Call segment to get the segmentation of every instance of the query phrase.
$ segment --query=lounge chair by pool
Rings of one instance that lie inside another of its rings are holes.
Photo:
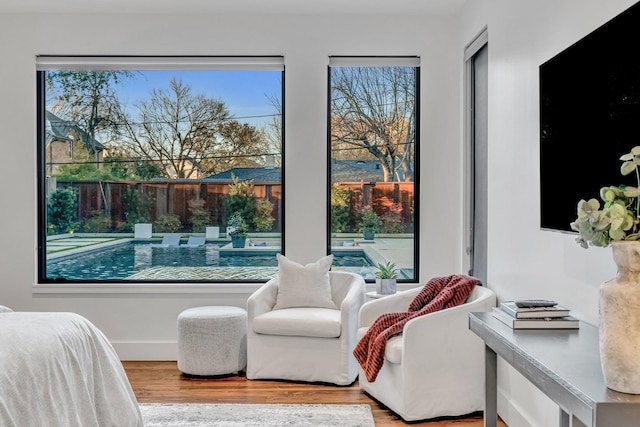
[[[206,242],[206,238],[203,236],[190,236],[188,239],[187,243],[181,244],[180,243],[180,247],[196,247],[203,246]]]
[[[180,243],[180,234],[170,234],[164,236],[162,242],[160,243],[153,243],[152,242],[151,247],[162,248],[174,247],[178,247]]]

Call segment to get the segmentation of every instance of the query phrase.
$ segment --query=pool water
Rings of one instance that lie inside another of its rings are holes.
[[[119,281],[128,279],[132,274],[157,266],[202,267],[276,267],[278,263],[274,252],[262,255],[219,255],[219,245],[213,244],[191,248],[180,247],[154,248],[148,243],[141,243],[131,242],[110,248],[89,252],[71,257],[47,261],[46,270],[46,275],[48,279],[79,280],[112,280]],[[357,267],[372,265],[365,256],[336,254],[333,265],[338,266],[352,266]]]

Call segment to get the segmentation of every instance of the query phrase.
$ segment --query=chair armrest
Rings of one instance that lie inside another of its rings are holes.
[[[470,342],[479,344],[483,342],[469,330],[468,323],[469,312],[477,312],[490,311],[495,305],[495,295],[492,291],[487,292],[483,292],[482,296],[475,300],[453,307],[427,314],[411,320],[404,327],[402,336],[404,348],[403,357],[413,357],[417,359],[412,363],[426,364],[425,356],[428,360],[444,363],[457,352],[464,353]]]
[[[277,278],[272,278],[251,295],[247,301],[247,316],[250,321],[258,315],[271,311],[276,303],[278,287]]]
[[[371,301],[365,303],[360,310],[359,317],[359,327],[368,327],[372,325],[376,319],[383,314],[397,312],[406,312],[410,304],[418,293],[422,290],[422,287],[418,287],[410,290],[400,292]]]
[[[349,290],[342,301],[340,306],[341,316],[341,322],[343,331],[351,324],[351,328],[354,332],[357,328],[358,314],[365,301],[365,296],[366,288],[364,280],[361,276],[354,276],[354,277],[349,286]]]
[[[3,313],[12,312],[14,311],[10,308],[5,306],[0,305],[0,313]]]

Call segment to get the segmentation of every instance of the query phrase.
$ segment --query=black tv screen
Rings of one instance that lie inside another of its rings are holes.
[[[637,186],[636,175],[623,177],[620,172],[621,156],[640,144],[640,6],[639,2],[576,43],[541,65],[539,69],[540,87],[540,139],[541,229],[570,231],[570,224],[577,216],[576,206],[580,199],[599,198],[600,187],[623,184]]]

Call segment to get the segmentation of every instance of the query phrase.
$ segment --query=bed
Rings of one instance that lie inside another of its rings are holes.
[[[101,426],[127,427],[144,425],[136,399],[117,354],[102,332],[84,317],[71,313],[53,313],[11,312],[0,307],[0,425],[9,427],[38,426],[82,427]]]

